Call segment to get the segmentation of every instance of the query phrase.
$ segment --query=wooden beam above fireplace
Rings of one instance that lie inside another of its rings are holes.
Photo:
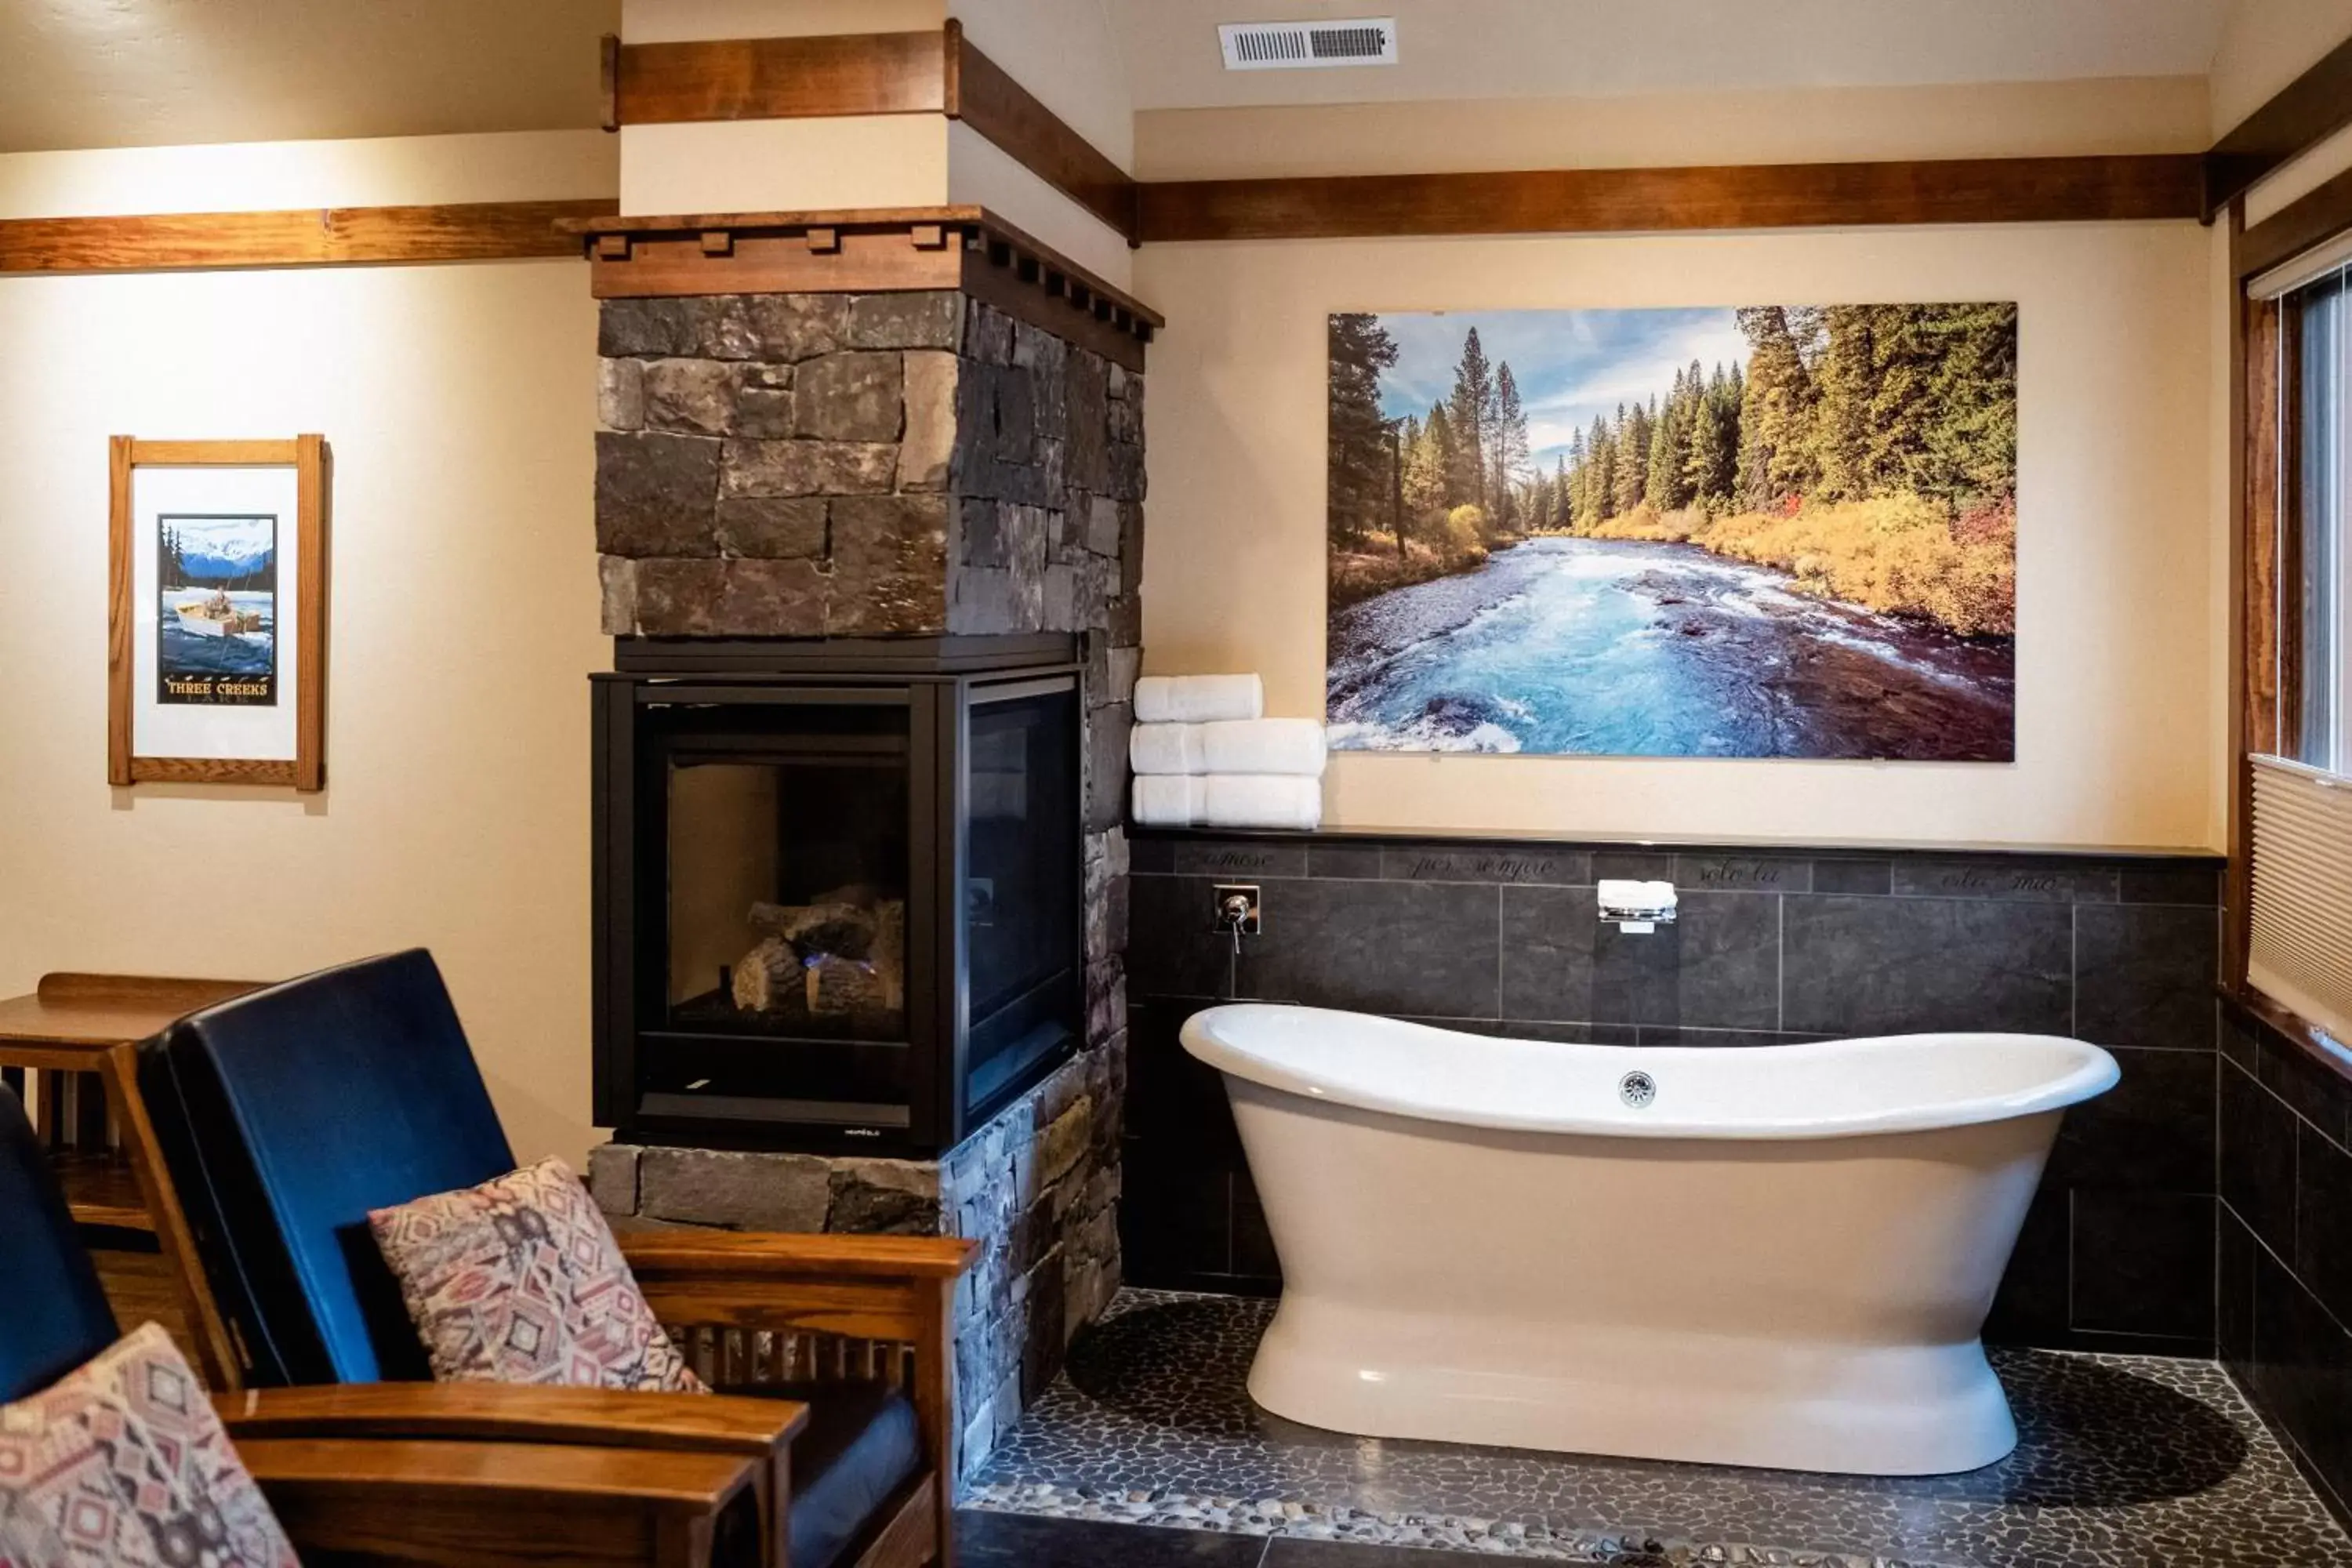
[[[592,262],[591,292],[598,299],[755,293],[959,290],[1136,371],[1143,368],[1145,348],[1165,318],[982,206],[943,206],[726,215],[597,217],[572,225]]]

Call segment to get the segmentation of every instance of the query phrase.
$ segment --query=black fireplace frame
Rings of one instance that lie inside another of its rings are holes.
[[[974,700],[1068,690],[1083,722],[1083,666],[1075,637],[1042,635],[889,639],[745,639],[615,638],[614,670],[592,674],[594,1119],[625,1142],[930,1158],[952,1147],[1080,1048],[1085,1034],[1084,897],[1074,888],[1066,996],[1057,999],[1070,1038],[968,1106],[962,1090],[969,1082],[969,803],[962,797]],[[772,1102],[812,1108],[803,1119],[742,1111],[690,1116],[643,1091],[638,1056],[646,1036],[678,1032],[646,1029],[644,926],[649,908],[640,791],[639,709],[652,704],[892,703],[902,699],[909,709],[906,1005],[910,1093],[903,1127],[816,1102]],[[1082,744],[1072,744],[1069,791],[1074,875],[1083,872]]]

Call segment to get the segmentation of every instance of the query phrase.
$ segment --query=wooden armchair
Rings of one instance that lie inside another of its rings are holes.
[[[241,1446],[252,1439],[321,1437],[556,1444],[738,1456],[756,1463],[753,1488],[767,1563],[789,1563],[792,1442],[808,1427],[809,1405],[776,1395],[848,1372],[907,1390],[919,1422],[925,1466],[877,1503],[861,1534],[856,1568],[903,1568],[948,1560],[954,1488],[950,1316],[956,1283],[977,1246],[948,1238],[659,1232],[620,1238],[646,1299],[721,1397],[480,1384],[386,1383],[249,1389],[215,1397],[226,1423]]]
[[[757,1559],[759,1541],[737,1542],[766,1457],[740,1447],[582,1447],[482,1441],[404,1442],[341,1434],[328,1426],[238,1443],[239,1452],[299,1550],[319,1557],[355,1554],[370,1560],[474,1568],[535,1568],[550,1562],[649,1564],[661,1568],[709,1568]],[[0,1085],[0,1257],[7,1259],[8,1290],[0,1293],[0,1404],[38,1394],[114,1344],[120,1331],[58,1184],[13,1091]],[[773,1411],[783,1423],[798,1424],[799,1406],[730,1400],[698,1402]]]
[[[194,1283],[233,1349],[224,1411],[239,1443],[328,1435],[399,1442],[522,1440],[753,1460],[763,1561],[806,1568],[907,1568],[950,1562],[954,1426],[951,1315],[956,1282],[977,1249],[958,1238],[660,1232],[621,1237],[642,1292],[719,1398],[428,1384],[423,1350],[365,1224],[368,1211],[488,1181],[515,1164],[430,955],[416,951],[344,966],[205,1008],[140,1047],[135,1084],[196,1262]]]

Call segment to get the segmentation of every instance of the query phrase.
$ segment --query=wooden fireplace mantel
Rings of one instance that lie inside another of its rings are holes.
[[[744,214],[592,217],[564,226],[580,237],[592,266],[591,292],[597,299],[757,293],[961,290],[1017,319],[1087,348],[1131,370],[1143,370],[1144,350],[1165,318],[981,205]]]

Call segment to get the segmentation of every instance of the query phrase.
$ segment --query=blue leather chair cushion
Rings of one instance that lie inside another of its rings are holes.
[[[427,952],[415,950],[329,969],[191,1014],[142,1050],[141,1084],[217,1297],[247,1342],[258,1384],[326,1384],[429,1376],[425,1352],[367,1226],[368,1211],[480,1184],[516,1166],[440,973]]]
[[[921,1438],[915,1409],[903,1394],[880,1384],[827,1382],[765,1386],[745,1392],[808,1403],[811,1415],[791,1447],[791,1499],[787,1524],[792,1568],[833,1568],[878,1520],[876,1515],[922,1468]]]
[[[120,1331],[90,1259],[77,1235],[65,1202],[16,1093],[0,1085],[0,1404],[13,1403],[52,1384],[114,1343]]]

